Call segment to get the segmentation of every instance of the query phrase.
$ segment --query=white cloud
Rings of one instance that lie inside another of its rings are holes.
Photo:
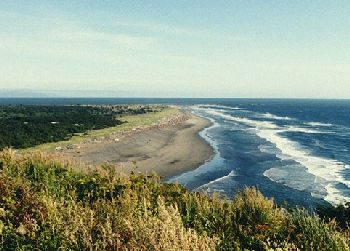
[[[130,49],[146,49],[152,45],[156,44],[157,40],[153,37],[148,37],[136,36],[128,34],[122,33],[115,33],[99,32],[91,30],[84,30],[79,28],[73,27],[60,27],[52,30],[49,35],[50,35],[51,39],[62,42],[77,42],[86,43],[93,42],[108,43],[114,45],[123,46]]]
[[[154,38],[142,37],[131,36],[126,34],[116,34],[118,35],[113,35],[109,38],[116,43],[116,44],[125,46],[130,48],[139,49],[143,49],[147,48],[155,43],[156,40]]]
[[[201,34],[201,32],[200,31],[196,31],[186,28],[171,25],[167,25],[151,23],[146,23],[126,22],[112,22],[112,26],[132,28],[145,30],[160,33],[166,34],[181,35],[192,36]]]

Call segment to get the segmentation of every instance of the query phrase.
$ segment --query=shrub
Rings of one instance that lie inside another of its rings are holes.
[[[204,194],[190,192],[180,185],[172,184],[163,184],[156,175],[131,174],[127,175],[116,172],[113,166],[103,166],[91,172],[74,171],[74,163],[56,161],[50,156],[38,153],[20,155],[11,150],[6,150],[0,153],[0,250],[216,250],[349,250],[349,231],[339,229],[335,221],[325,222],[318,217],[303,210],[295,209],[290,212],[276,205],[272,199],[266,199],[256,188],[247,188],[236,194],[233,199],[222,199],[217,194],[210,197]]]

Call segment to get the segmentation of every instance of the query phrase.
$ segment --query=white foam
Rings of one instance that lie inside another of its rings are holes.
[[[217,154],[219,153],[218,148],[218,146],[214,140],[208,135],[208,131],[212,129],[220,127],[219,123],[217,123],[214,119],[210,118],[206,118],[209,119],[211,121],[212,125],[209,127],[204,128],[203,130],[199,132],[199,135],[203,138],[211,145],[214,150],[215,154]],[[196,115],[200,116],[199,114]]]
[[[260,151],[260,152],[265,153],[270,153],[268,154],[275,153],[276,153],[276,149],[271,147],[272,146],[266,145],[259,145],[259,147],[258,147]]]
[[[267,177],[271,180],[275,182],[280,183],[279,179],[275,177],[279,177],[284,176],[288,174],[287,172],[277,168],[272,167],[274,168],[266,169],[268,170],[264,171],[263,175],[266,177]]]
[[[254,127],[261,128],[267,128],[274,129],[278,128],[278,126],[271,122],[267,121],[261,121],[253,120],[243,117],[239,117],[226,114],[225,114],[222,112],[215,110],[210,110],[206,112],[213,115],[219,116],[227,120],[229,120],[242,123],[247,124]]]
[[[186,185],[190,183],[192,178],[190,177],[201,175],[202,173],[206,173],[208,170],[208,165],[212,162],[222,162],[223,160],[221,156],[219,151],[218,146],[214,138],[210,137],[208,131],[215,128],[220,127],[220,124],[216,122],[213,118],[207,117],[201,114],[200,111],[206,111],[206,109],[201,108],[198,106],[191,106],[192,110],[192,112],[198,116],[203,117],[210,120],[212,123],[212,125],[203,129],[203,130],[199,132],[199,135],[211,145],[214,151],[214,156],[213,156],[209,159],[202,165],[195,169],[184,173],[182,173],[169,179],[168,180],[169,183],[181,182],[181,184]]]
[[[286,117],[279,116],[269,113],[264,113],[266,114],[262,114],[261,117],[270,119],[281,120],[293,120],[295,119],[285,116]]]
[[[327,132],[316,130],[315,130],[308,128],[293,126],[287,126],[285,130],[285,131],[290,132],[297,132],[313,134],[326,133],[327,133]]]
[[[323,198],[327,201],[335,205],[338,205],[343,204],[348,201],[341,199],[341,195],[339,195],[339,191],[335,188],[334,184],[330,184],[332,183],[328,184],[327,184],[325,188],[327,192],[327,195]]]
[[[282,159],[291,159],[297,162],[306,167],[308,172],[316,176],[316,177],[320,177],[326,181],[330,184],[337,182],[341,183],[345,185],[350,188],[350,181],[343,178],[341,172],[349,168],[349,166],[341,162],[335,160],[329,159],[324,158],[311,155],[308,151],[304,149],[297,143],[283,137],[279,136],[277,132],[274,132],[270,130],[267,130],[258,132],[258,136],[267,140],[276,145],[277,148],[281,150],[282,155],[278,156]],[[325,199],[332,203],[335,201],[340,201],[344,202],[349,201],[350,198],[345,197],[339,194],[339,191],[335,189],[326,189],[327,193]]]
[[[217,108],[221,109],[236,110],[241,110],[241,108],[239,107],[226,106],[222,105],[201,105],[202,107],[209,108]]]
[[[334,125],[329,123],[314,122],[309,122],[305,124],[308,124],[306,125],[314,126],[319,127],[317,126],[326,127],[330,127]]]
[[[350,168],[350,166],[336,160],[315,156],[298,144],[298,143],[281,136],[280,133],[283,132],[288,131],[288,128],[284,129],[270,122],[264,121],[259,121],[228,115],[218,111],[210,111],[211,114],[223,117],[224,118],[247,124],[247,125],[256,127],[256,134],[260,137],[275,145],[281,152],[277,157],[283,160],[293,160],[304,166],[307,170],[310,173],[325,180],[328,184],[341,183],[350,188],[350,181],[345,179],[342,175],[343,171]],[[331,190],[329,185],[326,189],[327,195],[324,199],[332,203],[341,201],[342,202],[350,201],[349,197],[342,196],[336,188],[332,189]]]
[[[207,187],[215,183],[220,182],[228,178],[236,176],[236,173],[232,170],[229,174],[218,178],[203,185],[197,188],[196,190],[199,190],[205,187]]]

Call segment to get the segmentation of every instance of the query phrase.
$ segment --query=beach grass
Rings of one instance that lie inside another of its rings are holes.
[[[217,195],[210,197],[204,194],[190,192],[180,185],[161,183],[159,177],[152,175],[135,174],[127,175],[118,172],[111,166],[105,165],[89,173],[78,172],[72,163],[55,161],[47,154],[36,152],[28,154],[18,154],[11,149],[0,152],[0,250],[185,250],[333,250],[349,250],[350,239],[349,229],[340,229],[336,221],[325,222],[316,215],[301,209],[287,210],[276,205],[272,199],[266,199],[256,188],[247,188],[236,194],[233,199],[222,199]]]
[[[33,147],[21,150],[21,152],[42,151],[51,151],[58,147],[66,147],[84,142],[87,139],[96,139],[108,136],[115,133],[121,133],[130,131],[135,128],[139,127],[148,126],[159,123],[163,120],[179,113],[179,108],[171,106],[173,107],[166,107],[156,112],[150,112],[143,114],[129,115],[118,117],[123,123],[120,125],[99,130],[92,130],[87,132],[83,134],[75,135],[68,140],[63,141],[53,142],[43,144]]]

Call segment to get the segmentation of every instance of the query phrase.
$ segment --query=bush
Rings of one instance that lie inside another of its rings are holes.
[[[181,186],[174,184],[162,184],[156,175],[147,176],[140,174],[125,175],[117,172],[112,166],[104,166],[94,171],[85,173],[74,171],[72,163],[61,163],[54,160],[50,156],[39,153],[20,155],[11,150],[6,150],[0,153],[1,166],[0,177],[0,250],[216,250],[349,250],[349,230],[339,230],[335,221],[326,223],[317,216],[302,210],[287,211],[277,206],[271,199],[266,199],[256,188],[245,188],[231,200],[220,199],[218,195],[210,197],[204,194],[190,192]]]

